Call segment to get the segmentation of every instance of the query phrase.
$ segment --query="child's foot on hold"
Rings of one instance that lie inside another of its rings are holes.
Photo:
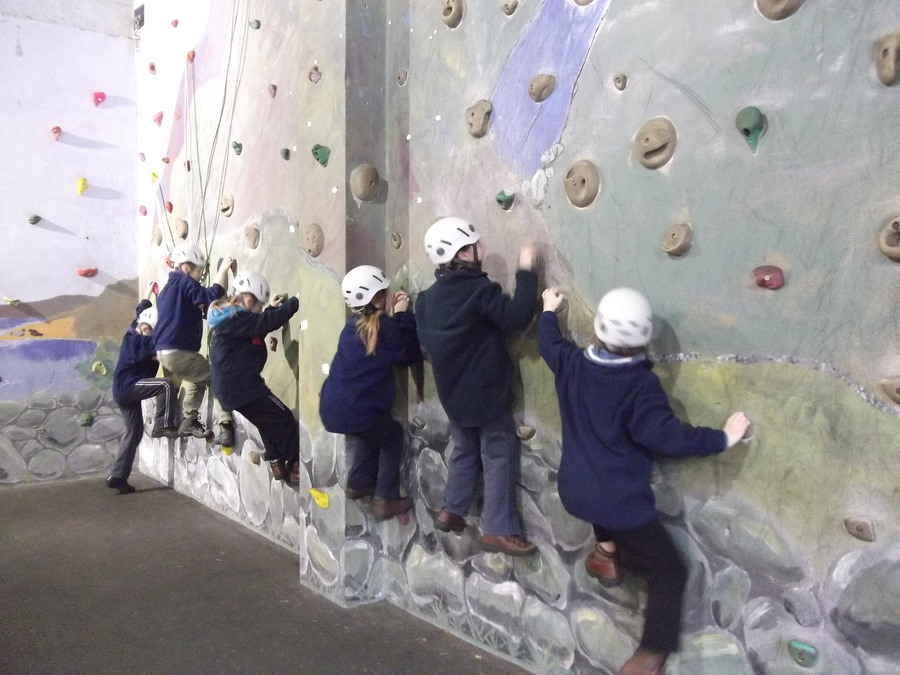
[[[297,460],[287,468],[287,475],[286,482],[292,487],[297,487],[300,483],[300,462]]]
[[[179,437],[179,430],[175,427],[155,427],[151,430],[151,438],[166,438],[173,439]]]
[[[267,461],[272,472],[274,480],[287,480],[288,472],[283,461],[284,460],[273,460]]]
[[[537,548],[534,543],[530,542],[520,535],[483,535],[481,539],[481,547],[483,551],[504,553],[513,556],[527,556],[536,552]]]
[[[618,671],[617,675],[660,675],[666,660],[667,655],[640,647]]]
[[[357,500],[374,495],[375,485],[357,489],[347,486],[345,489],[345,493],[348,499],[353,500]]]
[[[106,485],[108,488],[115,489],[120,494],[131,494],[137,490],[127,482],[127,479],[118,477],[109,476],[106,480]]]
[[[434,523],[437,530],[448,532],[460,533],[466,528],[466,522],[465,518],[451,512],[443,507]]]
[[[219,434],[214,438],[214,443],[224,447],[233,447],[235,440],[235,430],[233,422],[229,421],[224,421],[219,423]]]
[[[376,497],[373,501],[372,510],[374,517],[376,521],[383,521],[408,511],[413,507],[413,500],[408,497],[393,499],[388,499]]]
[[[209,433],[197,417],[186,417],[179,426],[178,432],[181,437],[192,437],[204,439],[209,437]]]
[[[588,575],[596,579],[603,585],[609,587],[618,586],[622,581],[621,571],[617,552],[608,552],[598,543],[595,548],[587,557],[584,564]]]

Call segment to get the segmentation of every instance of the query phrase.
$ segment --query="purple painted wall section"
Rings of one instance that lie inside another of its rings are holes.
[[[610,0],[596,0],[583,8],[566,0],[546,0],[510,54],[491,99],[493,107],[493,135],[498,153],[520,179],[530,178],[541,166],[541,155],[559,140],[567,119],[574,89],[598,30],[610,4]],[[537,74],[553,74],[557,80],[555,91],[543,103],[536,103],[528,96],[528,83]]]
[[[42,339],[9,341],[0,343],[0,400],[27,400],[32,393],[41,391],[78,393],[89,385],[78,372],[75,367],[93,358],[98,344],[91,340]]]

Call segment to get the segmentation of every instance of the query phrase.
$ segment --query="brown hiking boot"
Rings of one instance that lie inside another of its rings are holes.
[[[300,464],[299,460],[293,463],[287,470],[287,478],[285,479],[288,484],[293,487],[299,486],[300,480]]]
[[[536,552],[537,548],[535,544],[518,535],[483,535],[481,539],[481,547],[483,551],[504,553],[513,556],[527,556]]]
[[[603,585],[609,587],[617,586],[622,583],[621,571],[617,552],[610,553],[604,550],[598,542],[595,548],[587,557],[584,564],[588,575],[596,579]]]
[[[446,532],[462,533],[466,526],[466,522],[465,518],[451,512],[444,507],[440,512],[434,523],[436,529]]]
[[[383,521],[410,510],[413,505],[413,500],[409,497],[393,499],[385,499],[376,497],[373,501],[372,506],[372,511],[376,521]]]
[[[660,675],[666,660],[667,655],[643,648],[638,648],[634,654],[630,657],[618,672],[617,675]]]
[[[286,480],[288,474],[283,461],[284,460],[274,460],[268,461],[268,463],[272,472],[274,480]]]

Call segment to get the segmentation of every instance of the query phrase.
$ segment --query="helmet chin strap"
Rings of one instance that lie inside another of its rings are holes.
[[[482,267],[482,262],[479,258],[477,243],[475,244],[469,244],[473,252],[473,260],[465,260],[458,257],[454,258],[455,267],[459,269],[468,269],[476,271],[481,271]]]

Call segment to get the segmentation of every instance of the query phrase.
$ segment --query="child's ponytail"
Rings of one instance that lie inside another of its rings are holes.
[[[366,356],[374,354],[377,346],[378,334],[381,314],[383,314],[382,310],[375,308],[370,304],[360,310],[355,325],[357,334],[366,346]]]

